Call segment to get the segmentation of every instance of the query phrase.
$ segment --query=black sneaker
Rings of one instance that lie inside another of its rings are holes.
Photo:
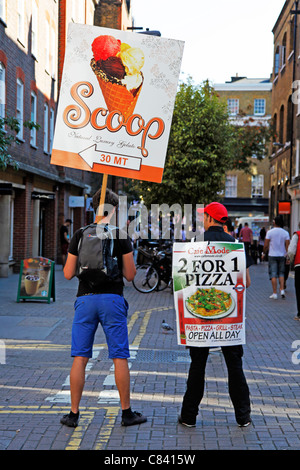
[[[76,414],[75,414],[71,411],[70,413],[63,416],[60,421],[61,423],[62,424],[71,427],[77,427],[79,419],[79,412]]]
[[[252,422],[250,418],[245,419],[244,421],[238,422],[238,426],[241,427],[245,427],[249,426]]]
[[[122,416],[122,420],[121,422],[122,426],[129,426],[134,425],[141,424],[147,421],[147,418],[140,413],[135,411],[134,411],[128,416],[126,415]]]
[[[183,420],[181,416],[181,414],[178,418],[178,422],[184,426],[189,427],[196,427],[196,422],[185,422],[188,420]]]

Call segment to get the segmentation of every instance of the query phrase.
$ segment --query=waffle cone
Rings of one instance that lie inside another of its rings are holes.
[[[104,98],[109,112],[116,110],[122,113],[126,122],[130,115],[132,115],[136,105],[142,86],[142,83],[134,94],[128,90],[125,86],[102,79],[99,75],[96,75]]]

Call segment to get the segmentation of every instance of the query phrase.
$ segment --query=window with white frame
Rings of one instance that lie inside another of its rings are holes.
[[[54,134],[54,111],[51,107],[50,112],[50,142],[50,146],[49,150],[51,154],[52,151],[53,140]]]
[[[71,0],[71,18],[73,22],[76,22],[76,5],[74,0]]]
[[[225,187],[225,197],[231,198],[232,197],[237,197],[237,175],[228,175],[226,176]]]
[[[50,28],[49,23],[46,19],[45,24],[45,32],[44,36],[45,46],[45,69],[48,73],[50,70]]]
[[[32,0],[32,12],[31,33],[31,50],[32,54],[36,57],[38,56],[38,7],[36,1],[37,0]]]
[[[239,99],[228,99],[227,102],[228,107],[228,111],[230,115],[237,115],[239,111]]]
[[[265,113],[265,99],[254,99],[254,115],[264,115]]]
[[[282,68],[285,64],[286,60],[286,35],[287,37],[286,33],[284,33],[283,40],[281,48],[281,66]]]
[[[18,38],[21,42],[23,45],[25,42],[25,34],[24,30],[25,16],[24,4],[25,4],[24,0],[18,0],[17,12],[18,20]]]
[[[53,28],[51,28],[50,48],[51,60],[51,75],[54,79],[55,76],[56,68],[56,58],[55,39],[55,32]]]
[[[275,52],[274,63],[274,74],[277,75],[278,75],[279,70],[280,56],[280,48],[278,45]]]
[[[0,118],[4,118],[5,116],[5,104],[6,98],[5,100],[6,92],[5,72],[5,69],[4,64],[0,62]]]
[[[48,105],[46,102],[44,105],[44,152],[47,153],[48,153],[48,135],[49,117],[49,110]]]
[[[17,138],[22,140],[23,138],[23,132],[24,112],[24,86],[23,82],[19,79],[17,79],[17,94],[16,113],[16,117],[19,123],[20,128],[18,134],[17,133]]]
[[[264,175],[252,175],[251,190],[251,197],[263,197],[264,191]]]
[[[83,24],[85,23],[85,0],[79,0],[78,10],[77,21],[78,23]]]
[[[5,23],[6,21],[6,0],[0,0],[0,17]]]
[[[37,122],[37,97],[35,93],[33,92],[31,92],[31,121],[35,123]],[[32,128],[30,131],[30,143],[32,146],[36,146],[37,143],[36,140],[37,133],[36,128]]]

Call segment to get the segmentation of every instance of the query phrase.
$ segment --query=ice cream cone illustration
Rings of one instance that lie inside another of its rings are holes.
[[[134,111],[143,83],[143,76],[141,69],[144,64],[144,54],[140,48],[134,48],[114,38],[113,36],[104,35],[96,38],[92,44],[93,57],[91,61],[91,66],[96,76],[106,103],[108,111],[118,110],[124,116],[125,122]]]

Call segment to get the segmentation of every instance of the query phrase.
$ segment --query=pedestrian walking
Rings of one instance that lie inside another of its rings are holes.
[[[225,346],[221,347],[225,360],[228,372],[228,376],[229,394],[234,407],[236,420],[239,426],[248,426],[251,422],[250,412],[251,413],[249,390],[243,370],[242,362],[243,350],[242,344],[233,346]],[[178,419],[181,424],[188,427],[195,427],[199,406],[204,393],[205,377],[205,369],[210,347],[189,347],[191,361],[187,383],[187,388],[183,398],[181,413]],[[226,207],[217,202],[213,202],[204,208],[204,241],[214,241],[235,242],[234,237],[224,231],[224,225],[228,217]],[[246,288],[250,285],[249,265],[247,262],[247,277]],[[201,213],[201,208],[197,210]]]
[[[233,226],[231,220],[228,218],[224,225],[224,230],[228,233],[233,237],[235,238],[235,234]]]
[[[65,265],[66,257],[68,250],[70,241],[69,230],[70,227],[72,223],[72,219],[66,219],[60,229],[60,241],[61,247],[62,263],[63,267]]]
[[[277,278],[279,281],[280,293],[282,298],[285,299],[285,292],[284,287],[285,281],[286,257],[290,239],[289,233],[283,229],[283,222],[281,216],[276,216],[273,221],[274,227],[267,232],[265,240],[262,259],[264,259],[264,255],[268,252],[269,268],[269,277],[271,281],[273,293],[270,296],[271,299],[277,299]]]
[[[259,259],[261,263],[262,261],[262,256],[263,250],[266,234],[266,232],[265,227],[262,227],[260,231],[260,232],[258,240],[258,245]]]
[[[109,357],[113,360],[114,366],[115,381],[119,394],[122,411],[122,425],[127,426],[143,423],[148,420],[142,414],[131,410],[130,401],[130,378],[128,365],[129,349],[127,322],[128,303],[123,296],[123,275],[128,282],[133,280],[136,270],[133,258],[132,244],[129,236],[118,228],[109,226],[111,219],[117,209],[118,196],[107,188],[106,192],[105,205],[109,210],[104,213],[104,218],[93,225],[104,234],[111,230],[113,234],[113,251],[111,257],[107,263],[107,272],[110,265],[114,264],[118,271],[109,277],[103,272],[89,270],[91,276],[84,279],[79,276],[79,282],[72,331],[72,340],[71,355],[74,357],[70,375],[71,403],[71,411],[61,419],[61,423],[71,427],[76,427],[79,419],[79,406],[85,382],[85,369],[88,361],[92,356],[92,350],[95,333],[100,323],[104,331],[108,347]],[[98,243],[104,251],[104,236],[102,241],[99,236],[87,234],[88,244],[83,245],[85,228],[76,231],[71,240],[64,272],[66,279],[71,279],[78,274],[77,265],[84,251],[87,258],[105,258],[110,252],[102,252],[96,257],[92,251],[91,243]],[[93,206],[96,214],[98,209],[101,195],[101,189],[93,196]],[[99,239],[103,244],[99,244]]]
[[[245,226],[241,229],[239,237],[240,237],[240,241],[244,243],[246,253],[249,254],[250,254],[250,248],[253,243],[253,234],[252,230],[249,226],[247,222],[243,225]]]
[[[300,322],[300,231],[298,231],[293,234],[290,244],[288,248],[288,256],[291,262],[294,266],[294,281],[296,297],[297,309],[297,314],[294,318]],[[298,227],[300,230],[300,222]]]

